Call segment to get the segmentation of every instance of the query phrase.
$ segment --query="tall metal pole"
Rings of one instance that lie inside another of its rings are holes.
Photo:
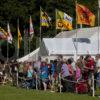
[[[75,0],[75,5],[76,11],[75,9],[76,13],[76,49],[75,60],[77,59],[78,53],[78,42],[77,29],[77,0]]]
[[[99,52],[99,43],[100,45],[99,41],[100,43],[99,36],[99,29],[100,21],[99,23],[100,19],[99,21],[100,15],[100,0],[98,0],[98,54]]]
[[[27,55],[28,53],[28,35],[27,28],[26,30],[24,26],[24,55]]]
[[[57,34],[57,9],[55,9],[55,37]]]
[[[9,56],[9,47],[8,43],[9,39],[8,38],[10,37],[7,37],[7,62],[8,64]],[[9,21],[7,25],[7,30],[9,36],[9,29],[10,31],[9,26]]]
[[[42,15],[41,6],[40,7],[40,47],[41,45],[42,37],[41,32],[42,21],[41,23],[42,19],[42,17],[41,19]]]
[[[30,49],[31,43],[30,45],[31,41],[31,38],[29,36],[29,52],[30,54]]]
[[[19,49],[18,47],[19,43],[18,45],[19,41],[18,39],[17,42],[17,58],[19,58]],[[17,20],[17,26],[18,24],[17,28],[19,28],[19,17]],[[16,37],[19,38],[19,37],[20,36]],[[17,31],[18,31],[18,30],[17,29]],[[17,32],[17,34],[18,34],[18,33]]]
[[[25,36],[26,30],[25,29],[25,25],[24,27],[24,56],[26,54],[25,49],[26,49],[25,46],[25,40],[26,40]]]
[[[7,62],[8,64],[9,56],[9,49],[8,40],[7,42]]]

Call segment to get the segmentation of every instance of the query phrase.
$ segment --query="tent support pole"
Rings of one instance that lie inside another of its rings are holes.
[[[98,32],[97,36],[98,40],[98,55],[99,53],[99,26],[100,22],[99,24],[100,19],[99,21],[100,13],[100,0],[98,0],[98,6],[99,4],[98,9]]]
[[[76,55],[75,53],[76,57],[77,60],[78,48],[78,38],[77,34],[78,36],[77,31],[77,12],[76,14]],[[75,8],[77,4],[77,0],[75,0]]]

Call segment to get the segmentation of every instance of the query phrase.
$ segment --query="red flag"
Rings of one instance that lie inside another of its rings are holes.
[[[93,26],[95,25],[95,15],[86,7],[82,5],[78,4],[76,6],[77,20],[77,24],[83,24]]]

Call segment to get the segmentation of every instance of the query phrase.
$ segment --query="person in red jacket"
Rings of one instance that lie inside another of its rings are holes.
[[[84,70],[84,74],[85,78],[84,76],[85,80],[87,80],[88,83],[90,88],[93,86],[92,85],[92,77],[94,73],[94,68],[95,62],[93,58],[89,55],[88,54],[85,58],[85,64],[84,62],[85,65]],[[91,90],[92,89],[90,89],[90,90]]]
[[[92,71],[93,72],[94,71],[94,67],[95,63],[94,58],[93,58],[89,55],[87,55],[85,59],[85,70],[87,70],[87,72],[91,72]]]

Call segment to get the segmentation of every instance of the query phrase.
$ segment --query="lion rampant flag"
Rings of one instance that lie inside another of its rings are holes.
[[[56,29],[68,30],[72,30],[73,29],[72,25],[72,21],[74,19],[67,14],[61,11],[57,10],[56,11]]]
[[[93,26],[95,25],[95,15],[86,7],[82,5],[78,4],[76,4],[76,8],[77,18],[77,24],[83,24]]]
[[[20,49],[22,40],[22,37],[19,29],[19,25],[18,28],[18,49]]]

